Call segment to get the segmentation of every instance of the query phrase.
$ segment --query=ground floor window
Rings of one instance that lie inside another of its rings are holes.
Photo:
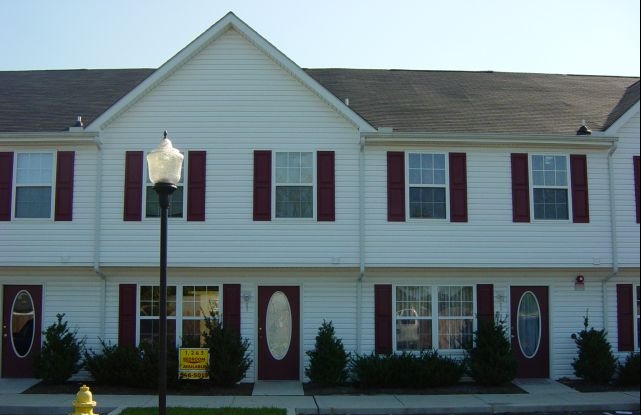
[[[168,344],[175,347],[200,347],[203,343],[202,333],[205,329],[205,316],[219,317],[219,286],[211,286],[181,285],[183,286],[167,286],[167,336]],[[151,285],[141,285],[139,289],[139,342],[158,342],[159,330],[159,297],[160,292],[159,286]]]
[[[428,349],[460,350],[472,342],[473,330],[474,291],[472,286],[397,286],[395,292],[395,329],[396,335],[395,342],[397,351],[408,351]]]

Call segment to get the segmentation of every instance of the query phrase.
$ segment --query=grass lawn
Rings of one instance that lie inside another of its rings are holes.
[[[167,409],[167,415],[286,415],[286,410],[277,408],[195,408],[171,407]],[[158,408],[128,408],[121,412],[121,415],[157,415],[158,411]]]

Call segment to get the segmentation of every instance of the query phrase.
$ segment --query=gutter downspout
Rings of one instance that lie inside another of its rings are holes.
[[[359,267],[359,273],[357,281],[356,306],[356,353],[361,353],[362,341],[362,335],[361,331],[362,325],[362,297],[363,281],[365,269],[365,205],[364,207],[365,199],[365,156],[364,152],[365,144],[365,138],[360,135],[359,170],[359,191],[358,195],[359,205]]]
[[[608,181],[610,205],[610,226],[612,266],[612,270],[610,274],[601,281],[603,321],[603,328],[609,332],[608,327],[608,308],[607,283],[618,274],[619,269],[618,260],[617,226],[616,217],[615,189],[614,184],[613,162],[612,157],[617,148],[617,144],[615,141],[608,152],[607,158],[608,168]]]
[[[94,243],[93,270],[97,276],[101,279],[102,284],[99,301],[99,332],[102,339],[106,339],[106,298],[107,286],[106,275],[100,270],[101,248],[101,216],[102,208],[101,204],[102,200],[102,182],[103,161],[102,142],[98,135],[95,139],[97,150],[96,171],[95,190],[96,188],[95,201],[94,228]]]

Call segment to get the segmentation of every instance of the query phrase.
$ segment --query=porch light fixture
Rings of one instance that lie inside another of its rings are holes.
[[[161,227],[160,232],[160,286],[159,309],[159,346],[160,350],[159,365],[158,397],[159,415],[166,415],[167,359],[167,229],[168,211],[170,204],[170,196],[176,189],[181,177],[182,164],[184,157],[178,150],[173,147],[171,142],[167,136],[167,131],[165,131],[159,146],[147,155],[148,171],[150,180],[159,197]]]
[[[578,275],[575,277],[574,286],[575,284],[575,289],[579,290],[584,289],[584,276],[582,275]]]

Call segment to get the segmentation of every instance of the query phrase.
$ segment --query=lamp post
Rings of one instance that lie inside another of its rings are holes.
[[[173,148],[171,141],[167,138],[167,131],[165,131],[159,146],[147,155],[149,177],[159,198],[161,226],[160,233],[160,274],[159,323],[159,339],[160,347],[158,393],[159,415],[166,415],[166,398],[167,372],[166,368],[167,358],[167,231],[168,209],[170,205],[170,196],[176,189],[181,176],[183,156],[177,149]]]

